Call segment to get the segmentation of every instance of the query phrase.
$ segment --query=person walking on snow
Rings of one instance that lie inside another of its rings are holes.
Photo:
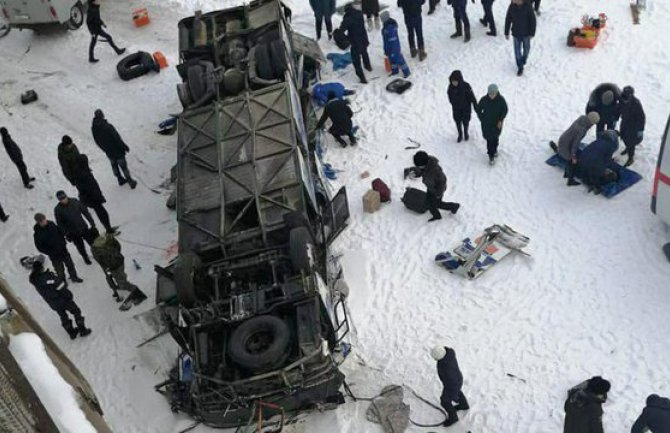
[[[595,376],[570,389],[564,407],[565,412],[564,433],[603,433],[602,418],[603,412],[602,405],[607,399],[607,394],[610,389],[610,383],[599,376]]]
[[[597,112],[591,112],[587,115],[583,115],[573,122],[571,126],[559,137],[558,145],[551,140],[550,146],[567,164],[564,176],[567,178],[567,185],[572,186],[581,185],[574,178],[575,167],[576,167],[580,145],[591,127],[599,122],[600,118]]]
[[[345,13],[340,28],[347,36],[350,42],[351,46],[350,50],[353,64],[356,73],[361,83],[366,84],[367,82],[363,69],[363,65],[367,71],[372,71],[372,69],[367,49],[369,42],[367,33],[365,27],[363,13],[355,8],[353,3],[348,3],[345,7]]]
[[[137,181],[133,180],[129,171],[125,155],[131,150],[122,139],[114,126],[107,121],[102,110],[97,109],[94,114],[94,118],[92,124],[92,134],[95,142],[106,155],[110,161],[114,175],[117,179],[120,186],[128,183],[133,190],[137,187]]]
[[[600,136],[605,129],[615,129],[618,121],[621,115],[621,108],[620,104],[621,92],[620,88],[616,84],[610,83],[602,83],[595,88],[591,93],[586,108],[586,113],[596,111],[600,116],[600,120],[597,126],[597,136]]]
[[[78,191],[81,203],[87,207],[93,209],[101,223],[108,233],[116,232],[111,224],[109,215],[104,206],[106,200],[89,166],[88,158],[84,153],[77,156],[76,164],[75,185]]]
[[[1,204],[0,205],[0,222],[5,222],[9,219],[9,215],[6,214]]]
[[[481,124],[482,132],[483,136],[487,142],[487,152],[489,159],[489,163],[493,165],[498,154],[499,138],[501,134],[504,120],[508,112],[508,107],[504,98],[499,94],[499,90],[497,84],[489,84],[487,95],[483,96],[476,106],[476,111]]]
[[[646,120],[646,116],[641,103],[638,98],[634,96],[634,88],[630,86],[625,86],[620,99],[620,111],[621,115],[620,136],[625,146],[625,150],[621,153],[628,156],[625,166],[627,167],[633,164],[634,160],[636,146],[641,143],[643,139]]]
[[[4,126],[0,130],[0,134],[2,137],[2,141],[6,151],[11,161],[15,164],[19,171],[24,187],[31,190],[34,186],[30,183],[36,179],[28,174],[21,150],[11,137],[8,131]]]
[[[494,0],[481,0],[482,5],[484,13],[484,17],[480,19],[480,23],[485,26],[489,26],[490,30],[487,33],[487,35],[492,36],[496,36],[497,34],[494,16],[493,17],[492,7]]]
[[[80,154],[77,147],[68,135],[64,135],[58,147],[58,159],[64,176],[74,187],[76,184],[77,161]]]
[[[431,356],[437,363],[437,368],[438,376],[443,386],[443,388],[440,399],[440,403],[447,413],[448,417],[443,426],[448,427],[459,421],[457,411],[462,411],[469,410],[469,405],[466,396],[462,393],[463,377],[456,358],[455,352],[452,348],[441,346],[436,346],[431,351]]]
[[[435,11],[436,6],[439,4],[440,0],[429,0],[429,9],[427,14],[430,15],[432,15]]]
[[[91,262],[85,247],[84,241],[91,245],[93,241],[91,234],[93,231],[97,232],[93,218],[87,208],[78,200],[74,198],[69,198],[64,191],[57,191],[56,196],[58,203],[54,209],[54,214],[57,225],[64,235],[66,239],[74,244],[86,264],[90,266]]]
[[[464,40],[466,43],[470,41],[470,25],[466,10],[467,6],[467,0],[447,0],[448,4],[452,5],[453,10],[456,29],[456,32],[449,37],[454,39],[459,37],[463,35],[463,30],[465,35]]]
[[[417,177],[420,176],[427,189],[426,194],[426,206],[432,216],[429,220],[430,222],[442,219],[439,209],[450,211],[452,214],[456,214],[461,204],[450,202],[443,202],[442,199],[447,189],[447,179],[436,157],[430,156],[425,151],[418,151],[413,158],[415,168],[411,169]]]
[[[36,223],[34,227],[34,244],[38,251],[48,256],[51,261],[55,271],[62,280],[66,282],[65,273],[66,266],[71,281],[77,283],[84,282],[77,274],[77,271],[67,248],[66,240],[62,231],[57,225],[47,219],[45,215],[38,213],[34,216]]]
[[[425,2],[425,0],[398,0],[397,6],[403,10],[405,24],[407,29],[411,57],[413,58],[419,55],[419,60],[423,61],[427,56],[425,49],[422,27],[422,6]],[[417,42],[418,44],[418,52],[417,49]]]
[[[102,268],[106,276],[107,281],[119,301],[117,290],[126,291],[132,294],[134,303],[138,304],[147,298],[145,294],[135,285],[129,282],[125,272],[124,257],[121,252],[121,245],[115,238],[113,234],[106,234],[95,239],[91,249],[94,258]]]
[[[114,42],[111,35],[109,35],[103,28],[107,25],[101,20],[99,0],[89,0],[86,23],[91,36],[91,41],[89,47],[89,62],[94,63],[98,62],[94,55],[95,46],[99,37],[101,37],[103,41],[108,42],[115,51],[118,56],[125,53],[127,49],[117,47]]]
[[[513,0],[507,10],[505,25],[505,37],[509,40],[510,27],[514,41],[514,47],[516,62],[518,68],[517,75],[522,76],[528,57],[531,46],[531,38],[535,37],[536,27],[536,19],[531,4],[526,0]]]
[[[349,101],[338,99],[335,93],[332,92],[328,94],[329,100],[328,104],[324,108],[323,113],[316,126],[317,130],[323,127],[327,119],[330,119],[332,123],[329,132],[342,147],[346,147],[347,145],[342,136],[348,136],[350,140],[351,146],[356,145],[357,141],[353,133],[353,123],[352,121],[353,113],[349,105]]]
[[[391,66],[391,75],[396,75],[401,69],[404,77],[405,79],[411,74],[410,69],[407,64],[401,51],[401,46],[398,34],[398,25],[396,21],[390,17],[388,11],[385,11],[381,14],[383,25],[382,33],[383,39],[384,52],[388,59]]]
[[[322,27],[324,20],[325,22],[328,37],[329,41],[332,37],[333,28],[332,25],[332,16],[335,12],[336,4],[335,0],[310,0],[310,5],[313,11],[315,19],[316,32],[317,40],[320,40],[322,32]]]
[[[644,433],[648,431],[652,433],[670,433],[670,399],[661,397],[656,394],[652,394],[647,397],[646,406],[641,414],[631,428],[631,433]]]
[[[458,135],[457,142],[464,140],[469,141],[469,134],[468,130],[471,117],[472,108],[477,108],[477,101],[470,84],[464,81],[462,74],[460,70],[456,70],[451,73],[449,79],[448,96],[450,104],[452,105],[452,117],[456,124]]]
[[[91,330],[85,326],[85,320],[78,305],[75,302],[72,292],[68,289],[64,279],[49,270],[44,268],[44,256],[39,256],[33,263],[29,281],[48,305],[54,311],[59,315],[62,325],[72,340],[79,336],[83,337],[90,334]],[[72,315],[76,324],[76,328],[74,327],[68,313]]]
[[[541,0],[531,0],[532,5],[533,3],[535,13],[539,16],[541,15],[540,10],[540,8]]]
[[[381,25],[380,20],[380,9],[379,0],[362,0],[362,11],[367,19],[368,31],[371,31],[373,28],[373,17],[374,19],[374,28],[379,30]]]

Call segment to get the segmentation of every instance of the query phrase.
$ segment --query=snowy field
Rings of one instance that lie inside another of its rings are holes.
[[[360,86],[351,68],[343,75],[326,69],[325,80],[339,80],[357,90],[353,103],[362,133],[359,147],[342,149],[331,146],[324,158],[341,172],[335,186],[347,185],[353,219],[334,247],[344,255],[355,334],[351,337],[355,353],[344,366],[354,393],[372,396],[385,384],[406,384],[437,403],[440,390],[429,348],[439,342],[455,347],[465,378],[464,390],[472,406],[455,428],[432,430],[481,433],[548,433],[562,430],[565,390],[592,375],[601,375],[613,382],[603,421],[607,432],[627,432],[651,393],[670,394],[667,337],[670,333],[670,268],[660,249],[670,236],[649,209],[652,174],[669,109],[670,92],[667,24],[670,20],[670,3],[656,0],[639,26],[633,26],[627,0],[545,0],[524,77],[517,78],[511,39],[486,37],[479,4],[468,6],[473,35],[470,43],[449,39],[455,24],[444,0],[434,15],[423,18],[428,58],[423,64],[411,59],[413,88],[402,96],[386,93],[380,32],[371,33],[372,81]],[[62,176],[55,152],[62,135],[67,133],[88,157],[108,202],[113,225],[121,225],[124,254],[142,265],[141,271],[127,264],[129,279],[153,296],[153,264],[165,264],[175,254],[176,216],[163,206],[168,192],[158,196],[147,189],[163,182],[176,158],[176,138],[153,134],[159,122],[180,110],[175,88],[178,78],[175,68],[125,83],[115,75],[117,58],[105,43],[97,46],[98,65],[87,63],[88,32],[84,30],[46,36],[14,31],[0,41],[0,126],[6,126],[22,149],[31,174],[37,177],[35,190],[24,190],[15,167],[0,150],[0,202],[12,218],[0,227],[0,269],[43,325],[88,378],[97,393],[113,431],[125,433],[175,433],[193,424],[189,418],[171,413],[168,402],[153,390],[173,360],[134,347],[147,336],[133,315],[151,308],[151,300],[125,313],[118,311],[98,266],[86,267],[74,248],[69,248],[85,283],[70,286],[94,334],[71,342],[57,320],[30,284],[17,258],[34,252],[32,237],[33,213],[42,211],[51,219],[57,189],[76,194]],[[645,179],[612,200],[588,194],[583,187],[566,188],[560,172],[543,163],[550,155],[548,145],[583,111],[591,90],[602,81],[634,86],[648,116],[644,139],[633,167]],[[207,10],[235,5],[233,0],[103,1],[102,14],[111,35],[130,51],[163,51],[173,67],[177,61],[177,21],[200,7]],[[489,167],[478,122],[472,122],[470,142],[457,143],[446,94],[450,71],[460,69],[480,98],[489,83],[497,83],[510,108],[502,136],[498,164]],[[531,237],[530,257],[510,257],[474,283],[462,280],[433,264],[434,255],[493,223],[506,223]],[[434,224],[405,210],[399,199],[406,186],[420,186],[418,181],[402,180],[402,168],[412,164],[407,136],[422,143],[422,149],[439,158],[450,181],[446,199],[462,203],[459,213]],[[134,191],[117,186],[106,158],[92,142],[90,127],[94,109],[101,108],[131,147],[128,164],[142,184]],[[286,431],[330,433],[382,432],[365,420],[366,403],[347,403],[336,411],[311,415]],[[566,34],[586,14],[607,13],[608,25],[594,51],[565,47]],[[360,198],[374,177],[381,177],[393,188],[393,202],[374,215],[364,214]],[[294,27],[313,37],[312,17],[307,0],[287,0],[294,13]],[[428,422],[439,420],[434,410],[410,398],[413,420]],[[131,9],[148,6],[152,24],[138,30],[131,25]],[[22,107],[18,94],[35,88],[39,102]],[[500,34],[507,0],[493,4]],[[400,25],[404,53],[409,57],[405,28]],[[392,4],[391,15],[402,23],[401,11]],[[334,45],[322,39],[323,52],[335,51]],[[372,176],[366,181],[358,176],[366,169]],[[212,431],[200,425],[193,432]],[[426,431],[412,426],[410,432]]]

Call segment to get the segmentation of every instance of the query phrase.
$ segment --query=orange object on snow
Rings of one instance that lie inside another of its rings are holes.
[[[387,73],[391,73],[392,71],[392,69],[390,61],[387,55],[384,58],[384,63],[385,69]]]
[[[167,60],[161,51],[157,51],[153,53],[153,58],[155,62],[159,67],[161,69],[165,68],[169,65],[168,64]]]
[[[586,48],[593,49],[597,45],[598,39],[597,35],[592,37],[576,35],[573,40],[575,46],[579,48]]]
[[[147,8],[141,8],[143,9],[138,9],[134,11],[133,12],[133,21],[135,26],[138,27],[144,26],[149,24],[150,23],[150,19],[149,17]]]

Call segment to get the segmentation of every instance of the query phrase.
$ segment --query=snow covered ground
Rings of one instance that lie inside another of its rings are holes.
[[[670,332],[670,268],[659,248],[670,236],[649,210],[652,173],[670,102],[668,35],[661,31],[670,19],[670,3],[656,1],[639,26],[633,26],[627,1],[563,0],[544,2],[525,75],[516,78],[511,40],[488,37],[479,22],[480,6],[468,4],[474,39],[468,44],[447,37],[454,31],[450,8],[441,3],[435,15],[423,19],[429,59],[422,63],[411,60],[413,88],[403,96],[386,93],[380,33],[371,33],[372,81],[366,86],[359,85],[352,71],[325,74],[327,80],[340,80],[357,90],[354,104],[362,138],[358,148],[329,148],[325,159],[341,172],[337,183],[348,187],[353,220],[335,246],[344,254],[355,334],[352,338],[355,354],[345,366],[354,393],[370,396],[379,392],[382,384],[403,383],[437,402],[440,391],[428,348],[441,342],[456,348],[472,408],[451,431],[522,433],[554,432],[561,430],[566,389],[597,373],[613,382],[604,417],[605,431],[626,431],[640,412],[648,393],[670,394],[668,355],[665,338]],[[144,184],[155,187],[167,176],[176,156],[176,138],[154,135],[157,123],[181,109],[174,88],[179,79],[174,68],[127,83],[115,76],[116,55],[102,43],[97,48],[100,64],[87,63],[88,33],[84,30],[47,36],[15,31],[0,41],[0,120],[23,149],[29,169],[38,178],[34,191],[24,190],[12,162],[0,155],[0,201],[11,219],[0,227],[0,269],[43,325],[88,378],[100,398],[108,422],[116,432],[177,432],[193,423],[186,417],[171,414],[168,403],[153,390],[173,360],[134,347],[146,336],[133,314],[151,308],[150,301],[127,313],[118,312],[99,268],[85,266],[74,250],[70,249],[85,283],[71,286],[94,334],[71,342],[57,319],[29,284],[17,258],[32,253],[32,214],[43,211],[51,218],[57,189],[75,193],[62,176],[55,155],[62,134],[69,134],[88,157],[106,196],[113,223],[121,225],[124,253],[143,265],[140,271],[128,266],[129,278],[151,295],[154,285],[153,264],[165,264],[174,252],[176,216],[164,207],[165,195],[156,195],[141,185],[134,191],[117,186],[105,158],[93,143],[89,128],[94,109],[101,108],[131,146],[130,168]],[[592,87],[606,81],[633,85],[647,112],[645,138],[633,167],[645,180],[611,200],[587,194],[582,187],[566,188],[560,172],[545,165],[549,139],[555,139],[583,110]],[[113,37],[130,50],[163,51],[173,67],[177,60],[177,21],[199,7],[208,10],[230,6],[236,1],[196,0],[104,2],[103,16]],[[458,144],[446,96],[447,76],[459,68],[481,98],[490,82],[497,83],[511,110],[502,133],[499,164],[489,168],[477,121],[471,125],[471,141]],[[506,223],[531,237],[532,258],[510,257],[476,282],[466,282],[433,264],[434,255],[493,223]],[[462,203],[459,214],[434,224],[405,210],[399,199],[405,187],[419,182],[402,180],[402,168],[411,164],[407,136],[424,144],[422,148],[440,159],[449,179],[448,199]],[[365,420],[366,403],[348,403],[334,412],[312,415],[288,431],[331,433],[382,431]],[[595,51],[566,48],[565,37],[584,13],[609,15],[608,25]],[[369,179],[380,176],[391,186],[395,199],[378,214],[363,214],[360,198],[369,187]],[[290,0],[296,29],[313,36],[312,18],[307,1]],[[142,29],[133,28],[129,13],[135,6],[147,6],[153,23]],[[411,398],[413,420],[429,422],[437,418],[435,411]],[[25,107],[19,103],[19,93],[34,87],[41,100]],[[501,30],[507,1],[497,1],[493,10]],[[321,41],[325,53],[335,50],[333,43]],[[402,23],[401,12],[392,4],[391,14]],[[366,181],[358,176],[367,169],[373,176]]]

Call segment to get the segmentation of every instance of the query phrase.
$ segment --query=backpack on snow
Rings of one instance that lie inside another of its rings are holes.
[[[390,188],[386,184],[386,183],[379,178],[373,180],[371,185],[373,190],[378,192],[380,196],[380,201],[383,203],[391,201],[391,192]]]
[[[401,200],[405,206],[407,208],[415,212],[422,214],[427,211],[426,200],[426,193],[423,191],[415,188],[407,188]]]
[[[401,94],[408,90],[413,84],[409,81],[401,78],[397,78],[392,81],[386,86],[386,90],[393,93]]]

